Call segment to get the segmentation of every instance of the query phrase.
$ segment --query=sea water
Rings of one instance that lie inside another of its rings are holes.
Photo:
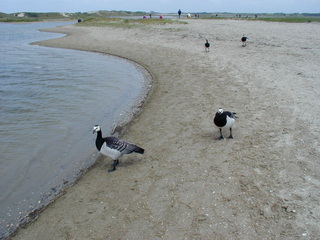
[[[32,42],[64,36],[60,34],[41,32],[37,30],[67,24],[74,24],[69,22],[43,22],[39,23],[10,24],[0,23],[0,30],[0,141],[0,238],[6,236],[20,224],[28,219],[27,215],[44,206],[49,202],[66,186],[72,182],[96,160],[98,155],[94,142],[96,136],[92,134],[92,127],[98,123],[102,128],[104,135],[108,135],[116,124],[131,112],[146,90],[146,79],[143,71],[137,66],[123,59],[95,53],[44,47],[29,44]]]

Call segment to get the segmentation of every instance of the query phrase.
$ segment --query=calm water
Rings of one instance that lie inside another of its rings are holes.
[[[44,47],[29,45],[31,42],[64,36],[59,34],[41,32],[37,30],[71,23],[56,23],[0,24],[0,126],[0,227],[1,237],[16,228],[17,224],[24,221],[30,212],[42,206],[52,199],[63,187],[76,179],[84,169],[93,164],[98,155],[94,145],[95,135],[91,134],[93,125],[100,124],[105,135],[111,132],[114,125],[131,111],[146,89],[146,82],[143,74],[138,67],[122,59],[94,53]]]

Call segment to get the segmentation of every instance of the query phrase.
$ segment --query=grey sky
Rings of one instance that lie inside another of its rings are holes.
[[[193,0],[0,0],[0,12],[10,13],[19,12],[86,12],[100,10],[115,10],[138,11],[144,11],[148,12],[152,11],[166,13],[175,13],[180,9],[184,12],[208,12],[263,13],[276,13],[280,12],[285,13],[320,13],[320,0],[201,0],[197,1]]]

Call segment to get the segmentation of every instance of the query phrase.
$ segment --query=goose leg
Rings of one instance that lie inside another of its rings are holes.
[[[232,139],[233,139],[232,132],[232,128],[230,128],[230,136],[227,138]]]
[[[112,172],[116,170],[116,166],[119,164],[119,160],[114,160],[113,164],[111,165],[113,168],[108,170],[108,172]]]
[[[225,138],[223,137],[221,128],[219,129],[220,131],[220,137],[217,138],[217,140],[221,140]]]
[[[114,160],[114,161],[111,166],[117,166],[119,164],[119,160]]]

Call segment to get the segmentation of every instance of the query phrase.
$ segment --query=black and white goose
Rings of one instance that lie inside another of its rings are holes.
[[[210,44],[206,38],[205,49],[206,50],[204,51],[209,52]]]
[[[241,37],[242,45],[244,48],[246,46],[246,42],[248,38],[248,36],[247,38],[244,34],[242,38]]]
[[[124,141],[116,137],[107,137],[103,138],[102,136],[102,132],[100,126],[96,125],[93,128],[93,133],[97,132],[97,136],[95,144],[100,153],[104,154],[103,155],[111,157],[114,161],[112,165],[113,168],[107,171],[111,172],[116,170],[116,167],[119,163],[119,158],[121,157],[125,154],[130,154],[134,152],[137,153],[142,154],[144,153],[144,149],[133,144]]]
[[[220,140],[224,138],[222,134],[222,128],[229,128],[230,132],[230,136],[227,138],[233,138],[232,133],[232,127],[234,126],[235,122],[235,115],[236,113],[228,111],[225,111],[221,108],[219,108],[214,118],[214,124],[219,128],[220,132],[220,136],[218,139]]]

